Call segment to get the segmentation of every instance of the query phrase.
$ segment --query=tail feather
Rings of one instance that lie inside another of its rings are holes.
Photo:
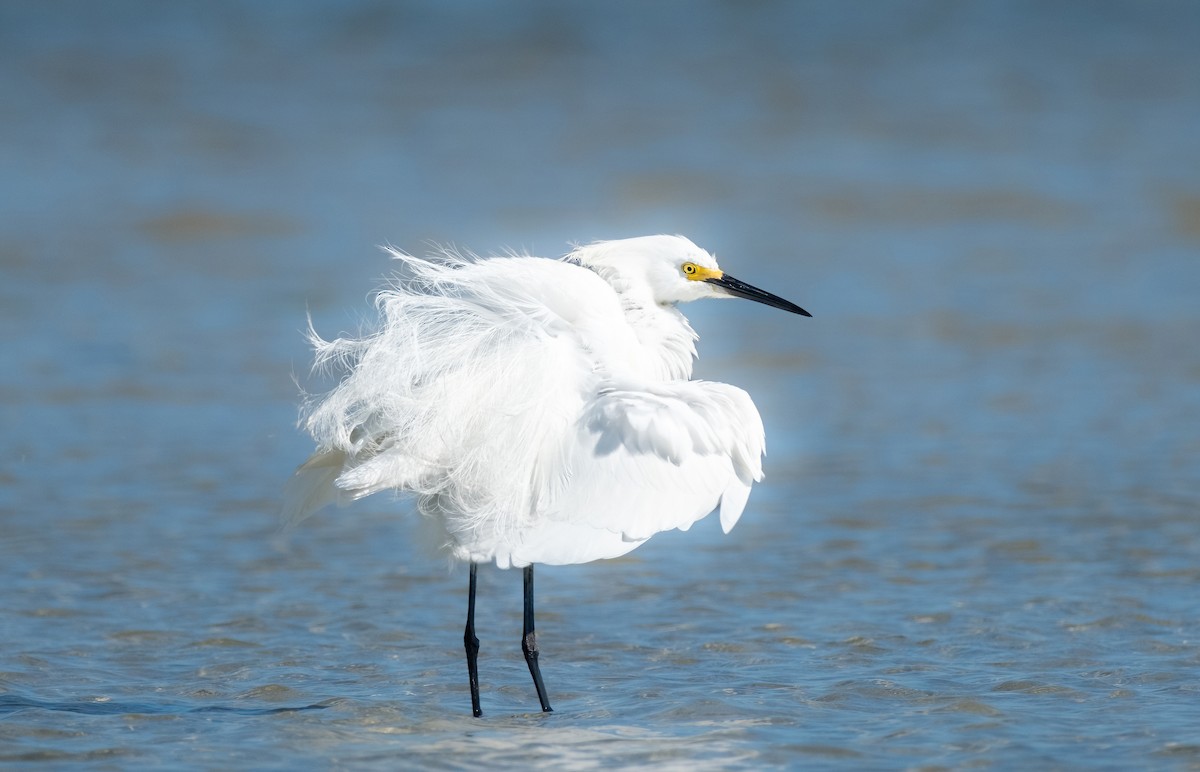
[[[340,502],[342,495],[334,481],[342,472],[348,456],[342,450],[334,449],[316,453],[297,469],[294,475],[285,486],[283,494],[282,518],[289,525],[300,521],[327,505]]]

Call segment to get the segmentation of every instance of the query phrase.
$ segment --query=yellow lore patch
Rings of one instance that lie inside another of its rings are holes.
[[[711,279],[719,279],[723,277],[723,271],[717,269],[713,269],[698,265],[694,263],[688,262],[682,264],[681,270],[686,278],[693,281],[703,281]]]

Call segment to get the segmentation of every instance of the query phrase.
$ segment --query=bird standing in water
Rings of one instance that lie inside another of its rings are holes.
[[[389,488],[414,495],[419,510],[441,526],[446,550],[471,566],[465,639],[473,714],[480,715],[474,612],[477,568],[481,562],[524,569],[524,632],[521,644],[543,711],[551,710],[539,667],[534,621],[533,565],[582,563],[626,554],[660,531],[686,528],[719,507],[722,530],[728,532],[740,518],[753,482],[760,480],[765,440],[761,419],[747,392],[730,385],[691,379],[697,336],[676,304],[703,298],[743,297],[804,316],[811,315],[795,304],[726,275],[710,254],[681,236],[658,235],[580,246],[560,260],[521,256],[479,258],[447,253],[427,260],[391,251],[409,273],[378,293],[379,327],[363,337],[323,340],[309,327],[317,368],[335,369],[341,380],[333,390],[305,404],[301,424],[314,438],[318,450],[297,471],[285,494],[285,515],[295,520],[329,503],[345,503]]]

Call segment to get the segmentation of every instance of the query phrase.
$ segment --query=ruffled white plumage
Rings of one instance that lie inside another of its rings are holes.
[[[430,261],[392,252],[411,275],[378,293],[379,328],[363,337],[326,341],[310,330],[318,364],[342,375],[337,387],[306,404],[301,423],[316,440],[318,451],[297,471],[284,500],[288,516],[299,517],[332,501],[341,503],[390,488],[413,494],[420,510],[444,526],[446,547],[459,559],[509,566],[584,562],[624,554],[661,530],[687,527],[720,506],[722,526],[727,532],[739,518],[753,482],[760,479],[764,427],[747,393],[725,384],[689,380],[695,335],[675,306],[638,293],[646,283],[623,264],[622,241],[580,249],[563,261],[526,257],[467,258],[446,253]]]

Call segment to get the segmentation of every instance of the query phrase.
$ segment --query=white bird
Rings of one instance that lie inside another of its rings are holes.
[[[297,471],[285,493],[284,514],[295,520],[333,501],[342,504],[389,488],[415,495],[419,510],[441,526],[446,550],[471,566],[465,639],[473,714],[480,716],[474,613],[477,563],[524,568],[524,629],[522,648],[544,712],[551,710],[540,673],[533,617],[533,564],[575,564],[626,554],[660,531],[686,528],[719,507],[721,528],[727,533],[741,516],[753,482],[760,481],[765,429],[747,392],[727,384],[690,379],[698,337],[676,304],[703,298],[742,297],[809,317],[803,308],[724,274],[713,256],[681,236],[661,235],[595,243],[577,248],[559,260],[515,255],[481,258],[445,252],[427,260],[388,250],[410,273],[377,293],[380,326],[362,337],[324,340],[308,325],[317,368],[335,368],[341,380],[328,394],[306,401],[300,423],[313,436],[318,449]]]

